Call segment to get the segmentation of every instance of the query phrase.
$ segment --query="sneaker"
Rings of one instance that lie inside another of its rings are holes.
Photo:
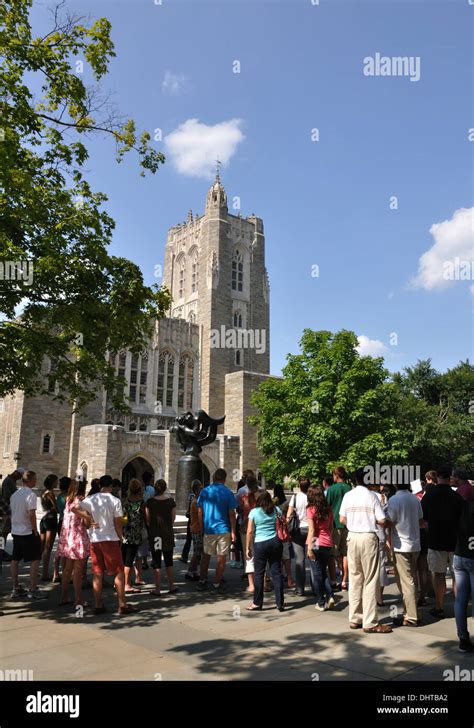
[[[199,582],[197,586],[197,591],[204,591],[208,589],[208,583],[207,581],[199,580]]]
[[[464,653],[474,652],[474,645],[469,638],[465,639],[461,639],[459,642],[459,648],[458,646],[459,651],[463,652]]]
[[[227,589],[226,585],[222,583],[222,580],[217,587],[214,583],[213,585],[214,591],[219,594],[225,594],[227,593]]]
[[[333,609],[335,605],[335,601],[333,597],[330,597],[326,604],[326,608],[329,610],[331,610]]]
[[[12,600],[16,600],[25,599],[27,595],[26,591],[22,588],[18,588],[12,590],[10,598]]]
[[[43,600],[48,598],[48,595],[43,592],[38,588],[29,591],[27,595],[28,599],[30,599],[34,601]]]
[[[327,608],[326,605],[320,606],[322,605],[316,604],[315,607],[316,610],[319,611],[323,612],[326,611]]]

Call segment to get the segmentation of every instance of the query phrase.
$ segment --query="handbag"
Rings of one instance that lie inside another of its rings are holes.
[[[282,514],[277,512],[276,515],[276,533],[279,540],[283,543],[290,543],[290,536],[288,530],[288,525],[285,518]]]
[[[298,515],[296,509],[296,494],[293,494],[293,500],[294,504],[293,506],[293,511],[289,518],[287,522],[288,533],[291,540],[297,539],[300,533],[300,523]],[[290,505],[291,507],[291,500]]]

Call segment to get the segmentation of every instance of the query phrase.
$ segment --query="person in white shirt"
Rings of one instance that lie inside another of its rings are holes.
[[[23,475],[20,486],[13,494],[10,499],[11,517],[11,531],[13,539],[13,552],[11,564],[11,571],[13,586],[11,599],[21,599],[26,597],[34,600],[43,599],[47,596],[37,588],[39,567],[41,555],[41,543],[36,520],[37,497],[33,490],[37,481],[35,471],[26,471]],[[19,564],[21,560],[31,562],[30,571],[30,589],[27,593],[19,584],[18,577]]]
[[[366,633],[387,633],[392,632],[391,626],[379,624],[377,616],[377,585],[379,581],[379,541],[377,535],[377,526],[386,526],[386,518],[378,498],[367,487],[364,480],[365,473],[364,469],[360,469],[355,473],[356,487],[344,496],[339,513],[339,518],[349,531],[348,539],[349,595],[349,625],[351,629],[363,628]]]
[[[114,582],[119,604],[119,615],[127,614],[138,611],[136,607],[126,603],[125,596],[125,580],[121,546],[123,523],[123,514],[121,501],[116,497],[112,495],[112,479],[110,475],[105,475],[100,478],[100,491],[84,499],[72,512],[84,517],[91,515],[93,523],[89,531],[93,578],[93,585],[95,604],[94,614],[98,615],[107,611],[103,603],[102,595],[103,589],[103,572],[115,577]]]
[[[298,517],[299,527],[298,534],[293,537],[292,543],[295,555],[295,580],[296,584],[295,593],[298,596],[304,596],[306,571],[306,567],[307,547],[306,543],[308,535],[307,504],[307,492],[311,484],[310,479],[306,476],[300,476],[298,479],[300,492],[295,494],[291,497],[287,514],[288,521],[295,510]],[[312,576],[310,571],[310,581],[312,587]]]
[[[402,617],[398,617],[393,620],[396,626],[418,626],[418,620],[416,590],[416,578],[417,562],[421,547],[420,542],[420,527],[423,523],[423,513],[420,500],[409,490],[409,484],[401,484],[396,486],[398,491],[389,500],[386,510],[387,515],[392,527],[392,542],[396,582],[403,599],[404,613]]]

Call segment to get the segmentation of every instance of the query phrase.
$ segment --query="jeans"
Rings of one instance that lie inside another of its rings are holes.
[[[470,638],[467,625],[467,614],[469,598],[471,597],[473,613],[474,617],[474,558],[467,558],[454,555],[453,563],[456,586],[456,595],[454,608],[458,639],[463,640]]]
[[[192,537],[190,529],[190,519],[188,519],[186,536],[186,540],[182,551],[181,558],[183,561],[188,559],[192,542]]]
[[[282,542],[276,537],[259,542],[254,542],[254,546],[253,550],[255,571],[254,575],[255,587],[253,603],[260,608],[263,604],[264,590],[264,576],[267,563],[269,563],[274,590],[276,606],[280,609],[284,604],[284,598],[283,579],[281,569],[281,563],[283,547]]]
[[[312,576],[313,588],[317,604],[324,606],[326,601],[333,597],[333,593],[330,579],[328,573],[328,565],[331,554],[331,547],[321,547],[314,552],[315,556],[315,561],[309,560]]]
[[[304,594],[306,573],[305,573],[307,549],[306,542],[308,531],[300,531],[299,537],[295,540],[292,543],[295,555],[295,572],[296,592],[299,594]],[[310,576],[311,586],[313,587],[312,571],[310,571]]]

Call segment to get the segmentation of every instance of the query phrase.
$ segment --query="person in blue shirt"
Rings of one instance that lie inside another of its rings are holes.
[[[227,474],[224,469],[218,468],[214,473],[213,482],[202,490],[197,501],[199,519],[203,536],[203,554],[201,563],[200,578],[197,588],[201,592],[208,588],[208,572],[210,557],[215,555],[217,559],[215,578],[213,586],[217,592],[226,592],[222,581],[226,563],[226,559],[231,545],[236,539],[236,517],[235,510],[237,505],[234,495],[230,489],[225,486]]]

